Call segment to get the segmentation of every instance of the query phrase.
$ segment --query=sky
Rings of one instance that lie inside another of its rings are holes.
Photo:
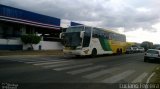
[[[87,25],[96,27],[100,27],[104,28],[111,29],[114,31],[119,32],[125,34],[128,42],[136,42],[140,43],[144,41],[149,41],[154,43],[155,44],[160,44],[160,14],[159,16],[160,8],[160,0],[0,0],[0,4],[6,5],[26,10],[31,11],[42,14],[67,20],[73,21]]]

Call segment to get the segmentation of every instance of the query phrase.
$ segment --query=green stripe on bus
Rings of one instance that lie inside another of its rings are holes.
[[[111,48],[108,40],[104,38],[99,38],[100,43],[104,51],[112,51],[112,49]]]

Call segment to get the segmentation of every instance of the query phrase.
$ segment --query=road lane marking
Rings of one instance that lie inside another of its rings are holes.
[[[15,59],[16,58],[12,59],[7,59],[9,60],[21,62],[29,63],[33,63],[36,62],[34,63],[38,62],[37,63],[41,61],[43,62],[44,60],[44,62],[47,61],[58,61],[67,60],[65,59],[60,59],[56,58],[54,59],[40,58],[35,59],[31,58],[32,59],[29,58],[25,59],[27,58],[19,59],[21,58]]]
[[[159,67],[157,67],[156,70],[159,70]]]
[[[39,58],[35,59],[32,59],[32,62],[41,61],[45,61],[58,60],[66,60],[64,59],[60,59],[56,58],[52,59],[44,58]]]
[[[146,82],[147,85],[149,83],[151,78],[157,73],[153,72],[148,78]],[[144,89],[148,89],[148,87],[147,87]]]
[[[127,77],[136,71],[130,70],[129,70],[124,72],[109,78],[103,80],[100,82],[107,83],[115,83]]]
[[[27,63],[31,64],[35,63],[39,63],[50,62],[62,61],[62,59],[60,60],[46,60],[40,61],[36,60],[38,61],[28,62],[24,62]]]
[[[46,65],[41,67],[47,68],[51,68],[64,66],[68,65],[72,65],[70,64],[56,64],[52,65]]]
[[[73,75],[77,74],[90,71],[97,69],[103,68],[107,66],[99,65],[97,66],[89,67],[81,69],[68,72],[66,72]]]
[[[141,83],[144,78],[148,75],[148,73],[144,73],[142,74],[132,81],[132,83]]]
[[[65,67],[52,69],[58,71],[59,71],[71,69],[83,67],[85,67],[93,64],[91,63],[87,64],[81,64],[73,66]]]
[[[53,64],[64,63],[69,62],[73,62],[73,60],[69,61],[58,61],[50,62],[38,63],[32,64],[35,65],[48,65]]]
[[[12,61],[25,62],[31,62],[33,60],[31,59],[8,59]]]
[[[89,79],[93,79],[104,75],[108,73],[110,73],[119,69],[120,68],[109,68],[111,69],[106,69],[96,72],[83,76],[85,78]]]
[[[154,71],[148,78],[146,83],[148,84],[150,80],[156,73]]]

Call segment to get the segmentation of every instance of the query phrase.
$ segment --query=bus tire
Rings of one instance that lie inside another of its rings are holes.
[[[91,56],[92,57],[96,57],[97,55],[97,51],[95,47],[92,51]]]
[[[147,62],[147,58],[144,57],[144,62]]]
[[[122,49],[120,49],[120,54],[123,54]]]
[[[116,54],[119,55],[120,54],[120,50],[118,49],[117,48]]]
[[[75,55],[76,58],[80,58],[82,56],[80,55]]]

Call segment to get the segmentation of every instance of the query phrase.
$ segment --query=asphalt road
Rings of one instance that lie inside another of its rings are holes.
[[[146,83],[147,80],[154,68],[155,68],[159,65],[155,63],[149,63],[143,62],[143,53],[138,53],[136,54],[115,55],[111,55],[99,56],[95,58],[91,58],[87,57],[77,58],[66,56],[14,56],[0,57],[0,81],[2,86],[8,86],[7,83],[11,85],[12,84],[18,84],[20,88],[16,88],[19,89],[23,87],[19,84],[25,85],[32,85],[31,88],[35,85],[40,85],[47,86],[55,84],[59,85],[59,87],[66,89],[64,86],[67,82],[68,83],[73,85],[68,85],[66,86],[70,86],[78,84],[77,86],[83,86],[81,84],[85,85],[86,84],[94,84],[94,89],[96,83],[98,87],[102,84],[109,84],[130,83]],[[64,83],[63,87],[62,86]]]

